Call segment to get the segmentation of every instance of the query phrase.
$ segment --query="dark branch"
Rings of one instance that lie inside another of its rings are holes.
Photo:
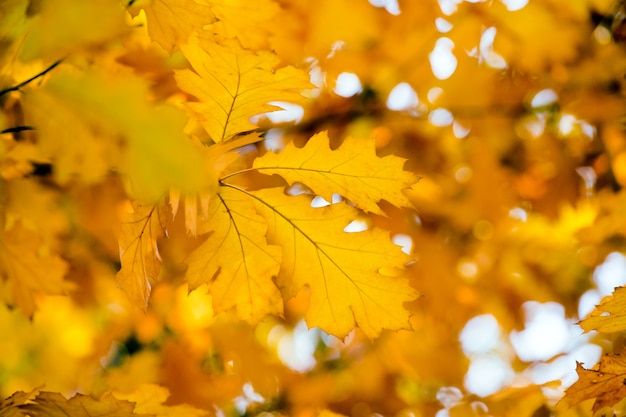
[[[43,76],[59,65],[63,60],[58,60],[51,65],[43,71],[36,75],[21,83],[17,85],[0,91],[0,97],[8,93],[13,91],[17,91],[21,88],[35,80]]]

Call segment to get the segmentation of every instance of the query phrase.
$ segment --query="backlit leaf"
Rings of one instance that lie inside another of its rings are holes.
[[[152,285],[156,283],[160,272],[161,260],[156,240],[164,236],[169,219],[160,205],[143,205],[137,204],[121,218],[121,232],[119,237],[121,268],[116,277],[119,286],[123,289],[134,304],[142,308],[146,308]]]
[[[206,218],[201,220],[200,233],[209,232],[205,242],[191,254],[187,260],[189,266],[186,275],[191,290],[205,283],[209,284],[216,312],[223,311],[234,308],[240,317],[254,324],[268,314],[282,314],[282,297],[272,279],[278,272],[281,259],[281,251],[278,246],[268,245],[265,236],[267,227],[263,218],[257,214],[250,198],[245,195],[227,187],[221,187],[219,193],[210,200]]]
[[[409,258],[398,247],[392,244],[386,232],[376,229],[353,233],[347,233],[342,230],[359,214],[357,210],[344,203],[336,204],[320,208],[311,208],[309,196],[286,196],[281,188],[245,192],[256,199],[255,206],[269,224],[268,237],[271,243],[279,244],[283,249],[283,258],[277,281],[286,298],[292,297],[306,285],[311,288],[311,301],[306,317],[309,327],[319,327],[331,334],[341,337],[345,336],[356,324],[371,338],[378,336],[383,329],[404,329],[409,327],[409,314],[402,303],[415,299],[417,294],[408,284],[407,279],[388,272],[403,268]]]
[[[197,114],[202,125],[214,142],[222,142],[229,139],[234,135],[257,127],[249,120],[253,116],[277,109],[267,102],[278,100],[297,103],[302,101],[301,91],[310,87],[307,73],[293,67],[278,68],[280,61],[275,54],[266,51],[255,53],[243,49],[235,44],[227,46],[211,43],[182,45],[182,52],[192,65],[193,70],[176,71],[176,79],[180,88],[186,92],[195,96],[200,101],[186,103]]]
[[[253,167],[265,174],[279,174],[291,184],[298,182],[303,184],[328,201],[332,201],[332,193],[338,193],[365,211],[382,214],[382,210],[375,204],[381,200],[385,200],[398,207],[410,207],[411,203],[402,193],[403,189],[410,188],[418,179],[416,175],[403,170],[404,159],[392,155],[379,158],[376,153],[374,140],[346,138],[342,145],[334,151],[330,149],[328,136],[325,131],[313,136],[303,148],[296,148],[291,142],[278,154],[270,152],[255,160]]]
[[[590,331],[595,330],[606,333],[612,333],[626,330],[626,287],[619,287],[609,296],[605,297],[599,305],[583,320],[578,324],[586,331]]]
[[[133,5],[133,9],[137,9],[141,8],[146,12],[148,34],[152,40],[160,45],[165,49],[170,52],[179,47],[180,44],[187,42],[192,34],[201,32],[204,26],[211,23],[215,20],[210,8],[205,4],[191,0],[143,0]]]

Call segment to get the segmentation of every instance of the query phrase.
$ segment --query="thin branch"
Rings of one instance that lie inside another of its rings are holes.
[[[0,91],[0,97],[8,93],[13,91],[17,91],[21,88],[35,80],[43,76],[59,65],[63,60],[58,60],[51,65],[43,71],[36,75],[21,83],[9,88]]]

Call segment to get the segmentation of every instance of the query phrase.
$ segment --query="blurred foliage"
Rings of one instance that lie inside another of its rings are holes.
[[[620,0],[461,1],[271,0],[149,0],[84,2],[73,0],[9,0],[0,2],[0,395],[0,416],[54,415],[299,416],[575,416],[624,414],[624,295],[619,289],[586,318],[578,316],[580,295],[596,287],[591,276],[611,252],[626,253],[626,97],[626,9]],[[567,319],[592,333],[580,338],[601,347],[605,354],[598,365],[568,363],[581,379],[537,382],[532,370],[564,359],[564,351],[536,361],[518,356],[508,336],[524,330],[528,301],[560,303]],[[473,356],[463,349],[458,337],[468,321],[485,313],[497,318],[501,339],[492,351],[513,373],[496,391],[480,397],[464,383]],[[344,72],[359,78],[352,94],[339,94]],[[410,242],[408,256],[390,241],[399,236]],[[293,105],[301,106],[304,115],[279,118]],[[366,230],[349,233],[343,229],[354,220]],[[333,204],[312,208],[322,197]]]

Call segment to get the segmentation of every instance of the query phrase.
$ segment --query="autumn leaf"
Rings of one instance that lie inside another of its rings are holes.
[[[58,74],[41,88],[32,90],[26,97],[26,110],[32,117],[31,124],[38,126],[38,140],[42,151],[52,159],[55,164],[54,174],[58,181],[65,183],[75,178],[80,178],[87,182],[97,181],[113,168],[119,168],[127,175],[133,195],[140,200],[154,202],[172,186],[184,192],[194,192],[211,188],[212,167],[206,166],[202,148],[188,139],[183,130],[187,120],[184,113],[171,106],[156,106],[149,102],[147,85],[141,79],[130,76],[107,77],[96,72],[80,76]],[[48,117],[51,112],[55,113],[55,118]],[[103,140],[114,136],[117,140]]]
[[[135,204],[130,211],[124,214],[121,220],[121,230],[119,238],[121,265],[121,269],[117,274],[116,279],[121,289],[123,289],[134,304],[142,308],[146,308],[152,287],[157,281],[162,263],[157,244],[157,240],[164,236],[169,219],[161,205],[147,205]]]
[[[26,392],[20,391],[16,392],[9,397],[3,400],[0,404],[0,417],[25,417],[27,416],[26,412],[18,407],[25,404],[34,397],[36,390],[31,392]]]
[[[0,230],[0,293],[5,302],[21,309],[25,315],[31,316],[35,309],[34,293],[61,294],[66,293],[74,288],[73,284],[64,280],[68,267],[66,262],[57,254],[50,252],[49,248],[42,244],[42,238],[36,233],[24,227],[21,221],[17,221],[10,229],[3,233]]]
[[[579,324],[586,332],[594,330],[606,333],[612,333],[622,331],[626,329],[626,287],[617,287],[611,295],[604,298],[598,306],[583,320]]]
[[[28,416],[33,417],[65,417],[69,416],[76,417],[149,417],[149,414],[138,414],[134,413],[135,404],[131,402],[114,398],[111,394],[105,394],[101,399],[95,399],[89,396],[81,394],[77,394],[68,400],[60,394],[52,392],[41,392],[32,400],[26,404],[19,406],[20,409],[25,411]]]
[[[416,293],[408,284],[406,278],[388,275],[387,271],[402,269],[409,259],[399,248],[391,243],[387,233],[378,229],[347,233],[342,230],[358,216],[358,210],[344,203],[318,208],[311,207],[311,196],[287,196],[281,187],[256,191],[239,191],[253,197],[258,211],[268,222],[268,238],[271,243],[279,244],[283,249],[282,265],[276,281],[287,299],[292,297],[306,285],[311,288],[311,301],[306,317],[309,327],[318,327],[341,338],[354,328],[355,323],[371,338],[378,336],[383,329],[403,329],[409,327],[408,314],[402,303],[415,299]]]
[[[186,43],[194,33],[200,33],[205,25],[212,23],[215,19],[208,5],[192,0],[145,0],[134,3],[131,10],[135,15],[139,9],[143,9],[146,13],[148,34],[152,40],[162,46],[166,51],[171,52],[182,44]]]
[[[332,201],[332,194],[339,193],[364,211],[380,214],[384,214],[376,203],[384,199],[397,207],[411,207],[410,203],[401,190],[409,188],[419,179],[416,175],[403,170],[404,159],[391,155],[380,158],[376,154],[374,140],[347,137],[338,149],[331,151],[327,132],[322,132],[313,136],[303,148],[297,148],[291,142],[278,154],[270,152],[255,160],[253,167],[263,174],[277,174],[286,179],[289,184],[302,183],[328,201]]]
[[[265,236],[267,227],[263,218],[256,213],[253,203],[248,196],[227,187],[221,187],[218,194],[210,199],[206,217],[200,220],[198,232],[209,233],[204,243],[189,255],[187,262],[189,266],[186,275],[191,290],[203,284],[209,284],[214,302],[214,307],[217,312],[234,308],[240,317],[254,324],[268,314],[282,315],[282,297],[272,279],[277,274],[281,260],[281,252],[278,246],[268,245]]]
[[[275,29],[276,25],[281,23],[274,20],[277,16],[281,8],[278,3],[272,0],[258,0],[251,2],[246,0],[214,1],[207,0],[211,5],[212,11],[218,19],[211,27],[216,32],[227,38],[237,38],[241,43],[244,48],[248,48],[254,50],[258,50],[263,48],[268,49],[267,44],[271,34]]]
[[[203,44],[193,43],[181,47],[183,53],[192,66],[193,70],[176,71],[176,79],[180,88],[198,99],[186,105],[197,114],[202,125],[214,142],[221,142],[228,140],[236,134],[253,129],[257,126],[250,121],[251,117],[278,108],[267,103],[278,100],[296,103],[302,102],[303,98],[300,93],[304,89],[310,88],[307,72],[291,67],[276,68],[280,62],[276,55],[266,51],[255,53],[243,49],[235,44],[227,46],[207,42]]]
[[[594,413],[605,407],[610,407],[617,403],[626,397],[626,360],[619,354],[607,354],[602,357],[599,364],[593,369],[585,369],[581,363],[577,362],[576,371],[579,379],[565,391],[565,398],[570,401],[570,406],[573,406],[583,401],[591,399],[595,399],[592,409],[593,414]]]
[[[28,12],[35,14],[29,22],[21,53],[22,58],[27,61],[39,58],[46,58],[61,59],[72,53],[85,48],[94,48],[119,37],[128,29],[125,23],[124,11],[120,4],[117,0],[105,0],[94,2],[76,2],[72,0],[57,0],[53,2],[37,2],[38,6],[33,7],[32,2]]]

